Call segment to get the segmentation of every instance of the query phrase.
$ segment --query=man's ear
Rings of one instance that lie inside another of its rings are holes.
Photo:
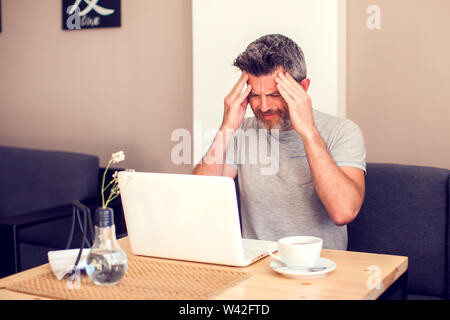
[[[300,84],[307,93],[310,83],[310,79],[308,78],[303,79],[301,82],[300,80]]]

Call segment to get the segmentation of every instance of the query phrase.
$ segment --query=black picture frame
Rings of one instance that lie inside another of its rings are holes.
[[[62,0],[62,26],[63,30],[78,30],[98,28],[102,28],[121,27],[121,0],[96,0],[90,1],[78,0]],[[78,6],[74,8],[70,8],[75,5]]]

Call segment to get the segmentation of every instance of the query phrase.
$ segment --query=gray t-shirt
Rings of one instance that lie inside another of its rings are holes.
[[[235,133],[233,142],[228,145],[226,163],[237,169],[240,192],[242,227],[243,238],[270,240],[277,240],[283,237],[298,235],[320,236],[324,241],[323,248],[347,250],[347,226],[336,226],[331,219],[316,193],[301,137],[297,134],[295,130],[272,132],[261,130],[255,117],[244,119],[240,129]],[[359,127],[351,120],[338,118],[313,109],[313,113],[315,124],[327,147],[329,154],[338,166],[355,167],[366,171],[365,160],[365,147],[362,133]]]

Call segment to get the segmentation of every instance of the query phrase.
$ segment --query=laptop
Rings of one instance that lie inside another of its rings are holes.
[[[235,185],[234,180],[228,177],[203,176],[195,175],[121,171],[118,175],[119,186],[131,249],[134,254],[139,255],[208,263],[235,266],[246,266],[266,256],[268,247],[273,241],[242,239]]]

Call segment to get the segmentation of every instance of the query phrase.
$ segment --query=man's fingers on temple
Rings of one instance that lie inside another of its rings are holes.
[[[241,93],[243,88],[245,84],[248,80],[248,75],[245,73],[243,73],[238,81],[233,88],[230,94],[230,98],[233,99],[234,99]]]
[[[288,94],[291,99],[295,100],[299,99],[298,95],[289,83],[283,82],[282,81],[278,83],[278,86],[283,88],[284,91]]]
[[[238,95],[237,101],[240,103],[242,103],[248,96],[252,88],[251,89],[251,85],[247,85],[247,87],[243,93],[239,96]]]
[[[288,104],[288,105],[293,102],[293,100],[290,95],[289,95],[281,84],[280,82],[279,84],[278,82],[277,87],[280,93],[285,100]]]
[[[285,76],[294,87],[299,95],[303,96],[306,95],[306,92],[300,83],[295,80],[290,73],[286,72]]]

